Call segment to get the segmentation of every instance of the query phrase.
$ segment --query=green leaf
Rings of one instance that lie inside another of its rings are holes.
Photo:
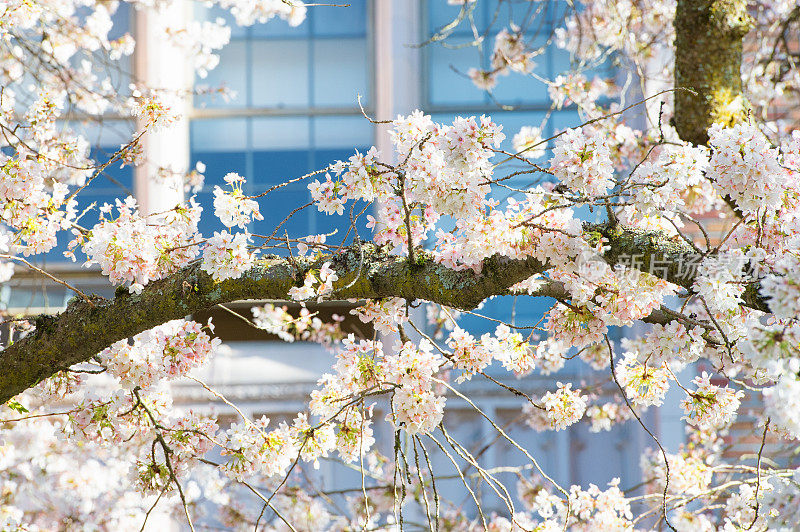
[[[30,411],[26,407],[17,401],[11,398],[5,405],[9,408],[21,414],[27,413]]]

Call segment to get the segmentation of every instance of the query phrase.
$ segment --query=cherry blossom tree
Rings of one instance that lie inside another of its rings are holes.
[[[387,123],[393,154],[371,149],[250,197],[242,192],[247,176],[230,173],[213,193],[213,212],[205,212],[190,194],[202,171],[169,177],[187,185],[187,200],[164,212],[144,213],[131,196],[95,208],[100,221],[87,225],[75,199],[111,164],[146,165],[142,138],[179,120],[176,103],[194,93],[146,86],[137,79],[120,88],[110,76],[135,49],[133,36],[108,37],[119,2],[10,0],[0,4],[0,101],[1,276],[4,283],[19,269],[29,269],[74,291],[75,296],[60,314],[6,318],[8,333],[0,357],[0,521],[4,530],[142,530],[154,513],[168,512],[193,531],[206,517],[231,529],[356,530],[419,528],[434,530],[790,530],[800,521],[800,486],[793,460],[800,432],[800,138],[796,125],[800,8],[791,0],[581,0],[567,7],[546,44],[569,51],[574,69],[549,80],[537,74],[536,22],[550,2],[500,2],[500,9],[526,9],[525,24],[500,25],[493,43],[476,29],[473,46],[493,46],[492,59],[463,73],[489,94],[509,76],[533,76],[548,89],[553,108],[574,107],[584,123],[543,139],[543,123],[508,132],[485,115],[440,123],[418,110]],[[247,321],[285,341],[318,341],[331,351],[332,367],[292,420],[252,419],[193,373],[220,349],[213,325],[185,317],[242,299],[302,304],[300,315],[279,303],[254,306]],[[527,430],[560,431],[585,420],[595,433],[633,422],[653,440],[642,460],[641,488],[560,485],[539,460],[458,388],[469,379],[485,379],[516,398]],[[474,409],[529,461],[508,486],[444,428],[442,416],[454,401]],[[348,235],[292,235],[275,226],[253,234],[248,228],[264,226],[259,201],[283,186],[310,190],[313,210],[350,220]],[[495,332],[476,337],[458,323],[459,315],[495,296],[556,300],[540,324],[497,323]],[[201,76],[215,67],[231,32],[222,22],[195,22],[166,31]],[[111,299],[86,294],[36,262],[63,242],[67,257],[98,269],[117,290]],[[362,476],[343,509],[297,474],[302,467],[327,458],[350,464]],[[72,116],[90,124],[109,114],[138,118],[143,127],[114,153],[98,161]],[[244,26],[278,17],[295,27],[314,6],[294,0],[212,0]],[[678,391],[688,430],[687,443],[669,453],[644,420],[645,410],[664,406],[669,388]],[[755,458],[726,462],[722,451],[746,393],[759,404]],[[169,384],[188,379],[239,415],[231,425],[172,405]],[[593,367],[593,382],[562,382],[554,374],[547,393],[533,398],[514,387],[514,376],[555,373],[569,363]],[[320,301],[351,301],[353,315],[376,331],[369,338],[344,333],[337,319],[325,323],[312,309]],[[459,15],[423,45],[439,46],[459,24],[472,25],[477,0],[453,0]],[[436,480],[457,475],[474,513],[440,497]],[[377,452],[374,427],[388,422],[395,435],[390,455]],[[474,480],[498,496],[505,512],[484,513]],[[226,229],[209,235],[197,231],[202,216],[216,217]],[[449,457],[455,469],[439,472],[430,463],[433,449]],[[701,361],[708,371],[682,383],[681,369]],[[136,1],[134,9],[166,9],[172,1]],[[521,190],[507,184],[513,176],[528,175],[534,184]],[[592,73],[610,61],[619,73],[611,80]],[[502,382],[485,372],[491,364],[509,372]],[[627,327],[623,342],[610,340],[610,327]],[[718,238],[707,227],[722,220],[728,229]],[[388,401],[386,419],[372,408],[376,400]],[[585,221],[585,208],[604,214],[599,221]],[[506,136],[513,138],[514,152],[499,149]],[[371,234],[359,234],[356,223],[364,218]],[[241,504],[245,492],[258,504]]]

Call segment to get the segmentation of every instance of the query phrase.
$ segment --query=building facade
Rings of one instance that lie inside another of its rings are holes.
[[[465,73],[488,62],[496,33],[513,22],[523,23],[535,3],[540,24],[530,45],[541,50],[536,59],[539,74],[549,80],[570,68],[569,57],[552,45],[552,29],[563,18],[566,4],[556,0],[541,2],[478,2],[470,23],[457,24],[444,41],[434,38],[457,18],[461,8],[440,0],[350,0],[350,8],[310,7],[305,21],[294,29],[279,19],[245,28],[233,27],[231,42],[223,49],[219,66],[203,79],[191,79],[191,72],[157,30],[156,14],[143,11],[117,14],[117,25],[135,33],[139,47],[130,67],[137,78],[162,86],[226,87],[237,95],[229,100],[217,94],[200,94],[187,101],[183,125],[148,137],[145,147],[148,163],[134,170],[112,168],[86,191],[83,206],[134,193],[144,209],[152,213],[172,204],[185,192],[152,179],[160,166],[177,165],[176,171],[204,164],[205,185],[193,193],[208,214],[213,211],[211,191],[229,171],[247,177],[247,192],[256,193],[376,145],[386,156],[392,152],[384,126],[373,126],[361,112],[383,121],[419,108],[445,124],[457,115],[487,114],[503,126],[507,137],[502,149],[511,150],[511,137],[523,126],[543,126],[544,138],[580,122],[574,110],[553,108],[545,84],[534,77],[515,74],[502,78],[491,94],[476,88]],[[203,379],[251,415],[281,419],[302,410],[319,376],[330,368],[332,357],[323,347],[304,343],[283,344],[251,330],[220,310],[213,316],[229,349],[215,358],[202,374]],[[604,484],[621,474],[621,488],[640,483],[638,460],[643,449],[652,444],[635,421],[600,435],[590,434],[584,423],[559,432],[537,433],[521,422],[521,399],[488,382],[474,379],[460,387],[486,415],[508,430],[559,483]],[[10,308],[33,312],[62,307],[70,295],[61,287],[45,284],[39,279],[22,274],[3,287],[3,302]],[[459,441],[474,442],[476,450],[496,439],[496,429],[467,403],[450,396],[445,423]],[[303,183],[270,193],[260,204],[265,220],[250,228],[253,233],[270,232],[296,208],[312,199]],[[512,305],[507,297],[487,301],[481,313],[506,321],[535,325],[552,302],[521,297]],[[346,232],[349,219],[332,219],[308,207],[285,222],[278,236]],[[538,396],[554,386],[555,380],[581,381],[592,376],[589,366],[550,377],[535,375],[509,383],[527,393]],[[114,292],[94,273],[66,263],[54,252],[48,259],[78,286],[110,297]],[[684,438],[679,414],[650,412],[646,419],[664,443],[674,448]],[[184,406],[232,415],[224,404],[209,401],[208,394],[194,384],[175,385],[176,398]],[[118,118],[94,133],[99,152],[115,149],[137,124]],[[500,442],[483,456],[485,467],[525,465],[529,460],[509,444]],[[189,2],[165,16],[203,20],[230,18],[224,12]],[[326,486],[357,485],[353,472],[328,462],[322,466],[321,482]],[[495,322],[465,315],[462,326],[477,335],[495,328]],[[390,426],[376,422],[378,444],[390,453],[392,438]],[[434,466],[451,473],[452,465],[440,452],[433,451]],[[520,190],[536,182],[528,175],[506,183]],[[204,235],[222,228],[208,215],[201,227]],[[502,503],[488,495],[488,510],[503,511]],[[252,302],[232,305],[233,309],[247,316]],[[378,400],[376,419],[383,419],[388,405]],[[444,481],[441,490],[456,489],[460,480]],[[514,486],[513,473],[499,475]],[[327,309],[346,312],[346,306]],[[470,45],[482,38],[482,46]]]

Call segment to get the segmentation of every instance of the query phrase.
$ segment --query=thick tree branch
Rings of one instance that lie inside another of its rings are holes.
[[[339,278],[338,290],[326,299],[371,299],[398,297],[410,300],[422,299],[461,309],[472,309],[489,296],[508,293],[509,287],[545,270],[546,266],[531,258],[522,260],[495,256],[486,260],[480,275],[470,271],[456,271],[435,263],[422,254],[413,265],[406,258],[387,254],[370,243],[309,262],[299,262],[277,257],[262,258],[241,278],[217,283],[197,266],[190,266],[165,279],[150,284],[138,295],[120,289],[113,300],[96,300],[93,307],[83,300],[75,299],[64,312],[56,316],[40,316],[36,321],[36,331],[7,347],[0,355],[0,403],[5,401],[58,371],[87,360],[111,344],[168,321],[232,301],[258,299],[287,300],[290,288],[301,285],[309,269],[319,268],[324,261],[330,261]],[[632,265],[689,289],[694,279],[692,269],[679,266],[698,262],[694,250],[683,241],[673,241],[659,233],[620,229],[603,225],[586,225],[587,238],[605,237],[609,247],[606,257],[609,263]],[[757,297],[757,287],[751,287],[746,304],[765,311],[766,304]],[[551,295],[546,290],[540,295]]]
[[[745,107],[742,95],[741,67],[742,55],[742,40],[751,27],[752,21],[747,12],[747,0],[678,0],[675,21],[675,86],[690,89],[694,92],[680,90],[675,92],[675,126],[681,139],[696,144],[704,144],[708,141],[707,130],[714,123],[732,125],[745,117]]]

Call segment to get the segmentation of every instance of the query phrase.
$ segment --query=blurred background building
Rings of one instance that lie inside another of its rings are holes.
[[[568,54],[552,45],[552,30],[563,18],[567,3],[557,0],[540,2],[480,0],[472,15],[477,33],[465,22],[455,27],[447,39],[420,46],[457,18],[460,8],[442,0],[349,0],[350,7],[310,7],[305,22],[293,28],[280,19],[242,29],[223,11],[188,2],[168,15],[203,20],[227,19],[233,29],[231,42],[222,50],[220,64],[204,79],[194,79],[195,89],[224,86],[237,94],[230,100],[210,91],[187,101],[184,125],[150,136],[145,144],[148,164],[134,171],[113,165],[82,194],[81,206],[134,194],[150,213],[174,203],[181,194],[153,179],[159,165],[185,169],[204,163],[205,184],[195,197],[206,208],[201,230],[206,235],[222,227],[213,217],[212,190],[229,171],[247,177],[247,190],[256,193],[376,145],[386,156],[392,152],[384,128],[371,125],[361,114],[358,95],[366,113],[383,121],[419,108],[445,124],[458,115],[489,115],[504,127],[507,138],[502,148],[511,150],[511,138],[523,125],[544,126],[543,137],[580,123],[575,109],[554,110],[544,82],[515,73],[502,78],[491,95],[475,87],[465,74],[470,67],[487,66],[496,33],[516,20],[519,24],[538,8],[531,47],[542,49],[535,72],[549,80],[570,69]],[[206,381],[253,416],[290,417],[302,409],[319,376],[330,369],[332,355],[320,346],[306,343],[283,344],[226,312],[212,311],[219,333],[230,349],[213,360],[203,376]],[[623,489],[640,483],[639,454],[652,443],[634,420],[601,435],[590,434],[585,423],[564,431],[537,433],[519,421],[523,401],[488,381],[475,379],[460,386],[478,406],[522,443],[558,482],[603,485],[619,474]],[[184,65],[155,28],[153,14],[122,9],[116,15],[115,33],[132,32],[139,44],[129,67],[134,76],[155,85],[179,87],[192,82],[190,65]],[[63,308],[71,293],[22,271],[1,289],[2,303],[12,312],[35,313]],[[469,405],[450,396],[445,423],[460,441],[474,443],[474,453],[496,439],[496,430]],[[264,220],[251,227],[253,233],[268,234],[295,208],[311,201],[304,183],[273,192],[260,202]],[[539,299],[498,297],[486,303],[481,313],[523,325],[535,325],[553,302]],[[538,396],[561,380],[580,382],[591,377],[592,369],[574,360],[558,376],[533,375],[519,380],[500,369],[495,376],[528,393]],[[47,257],[47,265],[84,290],[112,298],[114,289],[96,272],[64,261],[61,248]],[[349,218],[330,218],[308,207],[291,218],[280,230],[294,237],[337,230],[343,236]],[[112,117],[89,130],[99,158],[116,150],[137,127],[132,121]],[[650,411],[645,419],[663,443],[674,450],[684,438],[680,412]],[[187,408],[213,409],[225,416],[232,415],[224,404],[213,404],[201,388],[187,384],[175,386],[176,399]],[[485,467],[520,465],[528,462],[524,455],[502,440],[480,456]],[[322,464],[322,486],[357,486],[357,474],[332,463]],[[387,404],[378,401],[376,431],[381,446],[391,454],[392,428],[381,422]],[[475,335],[496,329],[494,322],[466,314],[461,325]],[[449,459],[434,450],[433,462],[445,474],[453,473]],[[505,182],[516,189],[530,186],[533,178],[529,174]],[[345,305],[328,304],[320,311],[347,314]],[[238,312],[249,317],[252,302],[231,305]],[[503,511],[502,504],[487,493],[488,510]],[[119,85],[123,91],[131,78],[120,72]],[[461,480],[444,481],[440,489],[455,488]],[[363,239],[369,236],[362,224],[359,230]],[[482,47],[469,45],[482,37]],[[504,477],[515,485],[511,472]]]

